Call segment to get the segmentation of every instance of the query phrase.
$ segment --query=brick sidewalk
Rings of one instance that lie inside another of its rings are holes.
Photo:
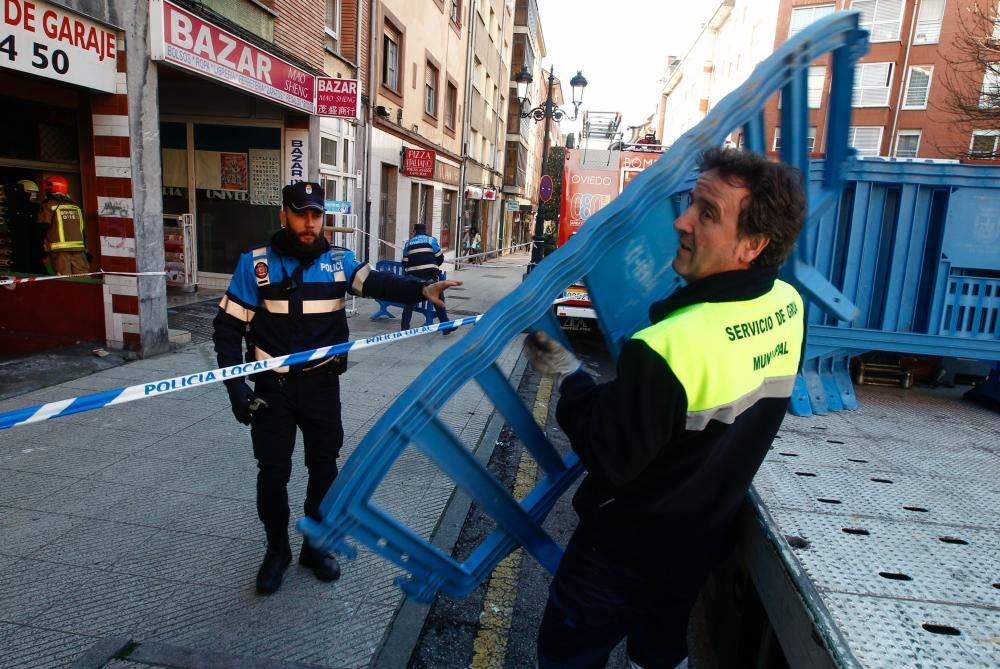
[[[326,585],[293,563],[278,594],[256,597],[252,583],[265,546],[254,503],[256,470],[247,429],[232,418],[225,390],[218,384],[0,432],[0,667],[65,667],[84,660],[94,667],[205,666],[368,667],[403,597],[392,581],[400,570],[363,549],[357,561],[342,561],[343,578]],[[429,362],[464,335],[462,329],[449,337],[433,334],[355,353],[341,382],[346,458],[378,417]],[[216,367],[211,343],[186,347],[168,355],[126,364],[3,401],[1,411]],[[451,495],[452,484],[428,462],[408,453],[392,470],[377,497],[424,537],[433,530]],[[520,283],[526,253],[494,262],[511,266],[470,269],[455,274],[467,284],[448,295],[454,311],[480,312]],[[493,409],[473,382],[451,399],[441,414],[471,448],[477,445]],[[399,320],[370,322],[375,303],[358,299],[359,314],[349,320],[354,339],[398,328]],[[306,480],[299,447],[289,491],[294,517],[300,515]],[[104,661],[129,638],[140,645],[129,661]],[[520,340],[513,341],[498,362],[509,375],[520,353]]]

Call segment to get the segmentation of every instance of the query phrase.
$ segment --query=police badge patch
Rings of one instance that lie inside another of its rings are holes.
[[[269,272],[267,262],[257,262],[254,267],[254,273],[258,279],[263,279],[267,277]]]

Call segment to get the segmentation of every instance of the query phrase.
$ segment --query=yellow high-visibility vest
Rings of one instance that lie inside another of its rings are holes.
[[[804,331],[804,314],[802,298],[792,286],[777,279],[771,290],[758,298],[736,302],[700,303],[679,309],[661,321],[635,334],[634,338],[641,340],[664,358],[684,388],[687,399],[687,430],[701,430],[713,419],[730,425],[744,411],[763,398],[790,397],[799,365]]]
[[[67,250],[82,250],[86,249],[84,231],[84,216],[81,208],[73,202],[60,202],[51,209],[52,215],[51,219],[53,227],[48,236],[49,242],[48,246],[50,251]]]

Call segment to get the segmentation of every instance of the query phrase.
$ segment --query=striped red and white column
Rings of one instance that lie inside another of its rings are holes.
[[[95,94],[91,96],[93,138],[101,264],[101,269],[110,272],[137,273],[130,132],[126,80],[125,40],[121,37],[118,42],[116,94]],[[109,347],[136,350],[141,348],[139,317],[138,279],[134,276],[106,276],[104,278],[104,305],[107,343]]]

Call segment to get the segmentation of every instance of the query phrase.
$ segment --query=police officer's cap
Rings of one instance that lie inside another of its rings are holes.
[[[282,203],[297,213],[310,209],[323,212],[325,197],[323,189],[317,182],[299,182],[294,184],[286,185],[282,191]]]

